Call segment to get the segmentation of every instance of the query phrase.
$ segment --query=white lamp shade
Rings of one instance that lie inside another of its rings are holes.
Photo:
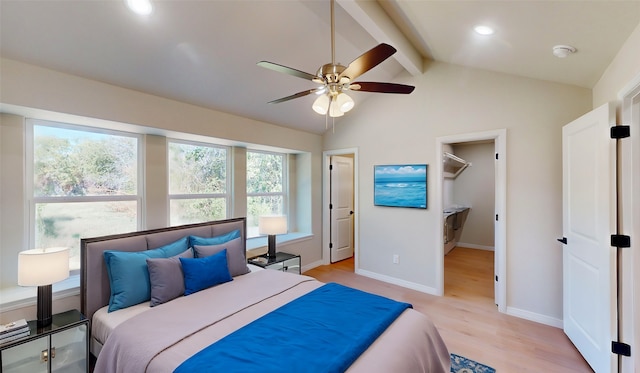
[[[329,109],[329,116],[332,117],[340,117],[344,115],[344,114],[340,109],[339,104],[338,104],[336,99],[335,98],[331,100],[331,103]]]
[[[336,98],[336,102],[341,112],[345,113],[349,111],[353,108],[355,104],[352,98],[346,94],[344,93],[340,93]]]
[[[324,115],[326,114],[329,107],[329,96],[325,94],[322,94],[315,100],[312,106],[313,110],[319,114]]]
[[[263,216],[259,218],[259,234],[274,235],[287,233],[287,220],[286,216]]]
[[[18,262],[18,285],[23,286],[38,286],[49,285],[66,279],[69,275],[69,249],[66,247],[56,247],[52,248],[27,250],[19,253]]]

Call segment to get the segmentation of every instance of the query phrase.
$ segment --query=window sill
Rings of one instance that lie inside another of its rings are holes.
[[[0,290],[0,313],[2,313],[30,306],[35,306],[37,302],[37,287],[26,287],[16,286]],[[80,275],[76,274],[60,282],[53,284],[52,290],[53,294],[53,300],[75,295],[78,295],[80,291]]]
[[[268,244],[266,236],[262,236],[258,237],[247,239],[247,256],[252,257],[263,254],[259,251],[266,251]],[[276,241],[276,245],[284,244],[288,244],[308,240],[312,238],[314,234],[303,232],[292,232],[285,234],[281,235],[277,235]]]

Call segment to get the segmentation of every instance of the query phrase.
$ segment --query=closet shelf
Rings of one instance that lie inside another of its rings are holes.
[[[463,171],[468,167],[471,166],[471,162],[468,162],[463,159],[452,154],[447,152],[443,152],[443,170],[445,178],[455,178]]]

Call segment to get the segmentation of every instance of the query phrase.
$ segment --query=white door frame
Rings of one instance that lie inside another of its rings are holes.
[[[435,196],[433,200],[435,205],[435,211],[443,211],[443,145],[448,144],[490,140],[494,141],[495,152],[499,154],[499,159],[496,166],[495,179],[495,213],[499,216],[495,224],[495,262],[497,266],[496,271],[498,278],[495,297],[499,312],[506,313],[506,293],[507,276],[506,265],[506,223],[507,219],[506,208],[506,171],[507,155],[506,151],[507,135],[507,129],[499,129],[488,131],[440,137],[436,138],[436,153]],[[438,251],[436,273],[438,295],[444,295],[444,244],[443,235],[439,234],[437,238],[436,246]],[[438,218],[440,228],[444,225],[443,213],[439,213]]]
[[[640,312],[640,250],[640,245],[637,241],[640,237],[640,177],[638,158],[640,154],[640,75],[637,75],[618,95],[621,103],[622,116],[620,123],[631,126],[631,139],[622,140],[621,161],[622,178],[621,183],[622,198],[621,209],[621,234],[632,236],[630,248],[622,249],[621,262],[618,267],[622,274],[619,285],[621,300],[619,304],[621,311],[621,326],[619,332],[619,340],[630,345],[632,349],[631,357],[622,356],[620,363],[621,372],[632,373],[640,368],[640,350],[637,346],[640,342],[640,321],[637,320],[637,316]]]
[[[322,209],[323,213],[322,257],[322,261],[324,265],[330,264],[330,252],[329,243],[331,242],[330,231],[330,213],[329,209],[330,195],[330,177],[329,173],[330,157],[336,155],[340,155],[353,154],[354,162],[353,170],[354,180],[354,219],[353,223],[354,231],[354,271],[358,271],[359,267],[358,263],[359,241],[359,193],[358,148],[347,148],[328,151],[323,151],[323,205]]]

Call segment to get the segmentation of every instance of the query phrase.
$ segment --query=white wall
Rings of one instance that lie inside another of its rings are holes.
[[[596,84],[593,88],[593,108],[598,107],[607,102],[616,101],[618,110],[620,109],[620,104],[617,96],[621,89],[625,87],[631,80],[640,75],[640,23],[629,37],[614,59]]]
[[[5,114],[0,114],[0,176],[0,191],[0,218],[2,223],[0,227],[0,248],[14,248],[23,246],[23,242],[26,237],[26,226],[25,222],[27,218],[24,200],[24,189],[23,185],[24,175],[24,142],[15,139],[22,139],[24,130],[23,117]],[[0,285],[8,279],[17,279],[17,265],[6,265],[0,261]],[[20,250],[16,250],[15,263],[17,263],[17,252],[28,249],[25,247]]]
[[[301,254],[303,266],[319,262],[322,258],[321,243],[321,184],[321,172],[322,140],[321,136],[236,116],[94,81],[6,59],[0,59],[0,108],[5,112],[17,112],[34,118],[65,121],[78,124],[97,123],[117,129],[132,130],[145,133],[147,192],[146,214],[148,227],[166,226],[166,193],[162,189],[166,182],[165,136],[171,136],[177,132],[192,135],[194,139],[219,141],[225,145],[242,146],[253,144],[300,152],[293,165],[302,169],[293,174],[299,183],[295,189],[296,210],[293,215],[312,217],[302,228],[313,233],[313,238],[289,244],[279,244],[282,250]],[[0,257],[10,250],[18,252],[27,249],[26,204],[20,195],[14,194],[23,190],[24,134],[23,117],[3,115],[0,123],[2,174],[2,225],[0,247]],[[18,317],[35,318],[32,306],[0,315],[0,322]],[[79,297],[71,296],[54,302],[54,311],[79,307]],[[8,217],[16,217],[12,222],[19,225],[16,229],[5,222]],[[16,277],[3,267],[2,276]],[[234,201],[234,207],[246,206],[246,202]],[[8,192],[7,183],[11,183],[12,194]]]
[[[453,187],[454,179],[450,178],[443,178],[443,191],[442,189],[443,197],[443,208],[445,209],[451,207],[456,203],[454,199],[453,191]],[[448,152],[446,153],[454,154],[454,148],[449,144],[443,144],[443,152]]]
[[[366,271],[422,286],[427,289],[436,289],[437,237],[443,233],[437,221],[441,212],[433,198],[435,167],[430,167],[428,177],[429,208],[425,210],[373,207],[372,169],[374,164],[407,163],[435,163],[436,137],[506,128],[508,132],[507,197],[507,307],[511,312],[556,324],[562,319],[561,268],[561,248],[556,239],[562,232],[561,190],[561,127],[591,109],[591,92],[587,89],[433,62],[422,76],[414,77],[406,76],[396,82],[416,85],[416,90],[410,95],[376,95],[360,105],[356,94],[356,108],[346,116],[337,120],[335,134],[329,133],[324,136],[325,150],[357,147],[359,151],[359,181],[360,267]],[[391,259],[394,253],[400,255],[400,263],[394,266]]]

